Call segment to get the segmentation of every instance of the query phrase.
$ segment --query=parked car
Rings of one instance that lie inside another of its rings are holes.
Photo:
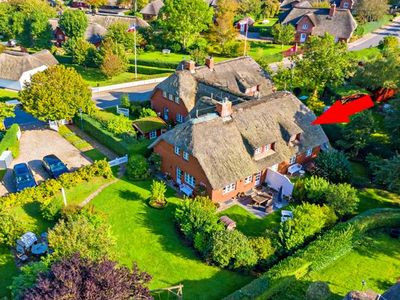
[[[57,178],[63,174],[68,172],[69,171],[66,165],[56,156],[52,154],[44,157],[43,158],[43,165],[45,169],[53,178]]]
[[[35,187],[37,184],[34,178],[32,171],[29,166],[25,163],[19,163],[21,164],[16,164],[13,169],[14,176],[17,190],[17,192],[21,191],[26,188],[31,187]]]

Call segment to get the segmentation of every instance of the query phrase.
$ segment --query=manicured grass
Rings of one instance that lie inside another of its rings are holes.
[[[270,21],[267,23],[263,23],[262,21],[258,21],[253,24],[253,27],[258,28],[272,27],[278,20],[278,18],[267,18],[266,20]]]
[[[133,183],[121,180],[106,189],[90,203],[98,210],[103,213],[107,222],[111,225],[113,233],[117,241],[115,249],[116,259],[124,265],[131,266],[133,262],[137,262],[139,267],[152,275],[151,289],[163,288],[183,283],[183,294],[185,299],[220,299],[249,282],[253,277],[243,275],[207,265],[198,258],[192,248],[185,244],[175,226],[173,216],[177,203],[182,200],[174,197],[174,191],[167,190],[168,206],[162,210],[151,208],[147,203],[151,182],[139,182]]]
[[[398,208],[400,207],[400,195],[383,190],[378,189],[374,188],[368,188],[359,190],[358,195],[360,199],[359,207],[357,212],[362,212],[369,209],[381,207]]]
[[[133,124],[137,126],[142,132],[147,133],[155,130],[162,129],[167,127],[167,125],[161,118],[157,117],[146,117],[144,118],[138,119],[133,122]]]
[[[64,125],[59,127],[59,132],[62,137],[63,137],[74,146],[79,150],[84,151],[88,150],[93,147],[86,141],[82,139],[78,136],[71,130],[66,126]]]
[[[4,89],[0,89],[0,102],[4,102],[10,100],[18,99],[18,92]]]
[[[358,25],[360,27],[364,29],[363,34],[365,35],[387,24],[391,21],[393,17],[390,15],[385,15],[384,17],[377,21],[372,22],[368,22],[364,24]]]
[[[18,274],[18,270],[16,266],[14,261],[14,257],[12,255],[9,248],[5,246],[0,246],[0,298],[11,299],[6,297],[11,297],[9,290],[7,288],[12,282],[12,277],[17,275]]]
[[[399,275],[400,265],[400,239],[392,239],[389,235],[382,231],[376,231],[370,233],[362,242],[359,246],[355,247],[351,252],[320,272],[312,274],[307,279],[311,281],[323,281],[328,283],[330,288],[334,295],[330,297],[331,300],[336,299],[342,299],[350,290],[362,290],[371,289],[376,292],[382,293],[395,283]],[[366,288],[362,288],[362,280],[366,280]]]
[[[98,150],[94,148],[95,149],[88,150],[83,152],[83,154],[89,158],[93,161],[102,160],[107,158],[103,153]]]
[[[262,42],[250,42],[250,47],[249,56],[250,56],[256,60],[261,59],[268,63],[279,62],[283,60],[283,56],[282,52],[286,51],[287,50],[292,46],[288,45],[284,45],[283,47],[280,45],[270,43]]]
[[[371,47],[371,48],[362,49],[362,50],[351,51],[350,54],[351,57],[356,60],[370,60],[375,58],[381,54],[381,50],[379,48],[375,47]]]
[[[275,231],[279,228],[280,220],[280,213],[281,212],[277,211],[261,219],[250,213],[242,207],[238,205],[234,205],[228,209],[223,211],[218,215],[222,216],[225,215],[235,221],[237,225],[237,229],[243,233],[248,236],[258,236],[263,235],[266,229],[274,230]]]

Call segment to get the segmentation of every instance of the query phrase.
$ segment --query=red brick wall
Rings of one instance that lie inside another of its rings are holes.
[[[348,7],[348,9],[352,9],[353,5],[353,0],[341,0],[339,8],[344,9],[344,6],[346,2],[348,5],[347,9]]]
[[[303,164],[307,163],[316,158],[318,155],[320,151],[320,146],[313,148],[312,156],[307,157],[304,152],[296,156],[296,163]],[[279,164],[278,171],[283,174],[287,173],[288,168],[290,165],[288,161],[284,162],[282,162]]]
[[[169,111],[169,120],[177,121],[176,120],[176,116],[179,112],[184,118],[188,115],[188,112],[181,98],[179,104],[174,101],[172,101],[163,97],[163,93],[161,90],[157,89],[151,98],[151,105],[154,110],[158,113],[160,113],[160,117],[164,119],[164,108],[168,107]]]
[[[300,37],[302,33],[305,33],[307,36],[306,41],[309,35],[311,35],[312,31],[312,30],[314,26],[310,19],[307,17],[303,17],[299,22],[297,25],[296,30],[295,40],[298,44],[300,41]],[[307,29],[303,29],[304,24],[305,25],[308,25]]]

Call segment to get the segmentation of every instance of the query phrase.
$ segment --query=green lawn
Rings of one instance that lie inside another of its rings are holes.
[[[187,246],[179,235],[173,220],[173,214],[179,199],[174,197],[174,193],[170,189],[167,194],[169,203],[165,209],[161,210],[154,209],[147,205],[147,199],[150,195],[149,190],[151,182],[142,182],[132,183],[121,180],[106,189],[90,203],[99,211],[104,213],[106,220],[112,227],[112,231],[117,240],[116,250],[116,259],[124,265],[131,266],[133,262],[137,262],[139,267],[154,276],[151,285],[152,289],[169,287],[180,283],[184,285],[183,294],[185,299],[219,299],[249,282],[253,277],[243,275],[207,265],[198,258],[191,247]]]
[[[265,60],[265,62],[269,63],[278,62],[282,61],[283,57],[282,52],[288,50],[288,49],[293,46],[288,45],[284,45],[283,47],[280,45],[270,43],[262,42],[250,42],[250,47],[249,56],[250,56],[256,60],[261,59]]]
[[[0,102],[4,102],[9,100],[13,100],[18,98],[18,92],[9,90],[3,89],[0,88]]]
[[[228,209],[223,211],[218,215],[222,216],[225,215],[235,221],[237,225],[237,229],[243,233],[248,236],[258,236],[263,235],[266,229],[270,229],[275,231],[279,228],[280,220],[280,213],[281,212],[277,211],[261,219],[250,213],[239,205],[234,205]]]
[[[372,48],[361,49],[363,50],[350,51],[350,56],[356,60],[369,60],[373,59],[381,54],[381,50],[379,48],[375,47],[370,47]]]
[[[362,280],[366,280],[366,288],[374,290],[375,292],[382,293],[395,283],[400,274],[400,239],[394,239],[384,232],[383,231],[372,232],[363,240],[362,244],[358,246],[348,254],[320,272],[310,274],[308,279],[312,281],[324,281],[328,283],[330,288],[334,295],[329,299],[342,299],[350,290],[362,290]]]
[[[387,24],[392,20],[393,16],[391,15],[385,15],[383,18],[377,21],[372,22],[368,22],[364,24],[358,25],[359,27],[364,29],[363,31],[363,35],[365,35]],[[357,30],[356,31],[357,33]]]
[[[102,160],[107,158],[103,153],[98,150],[99,149],[93,148],[95,149],[88,150],[83,152],[83,154],[89,158],[93,161]]]
[[[359,207],[357,212],[362,212],[369,209],[381,207],[398,208],[400,207],[400,195],[383,190],[378,189],[374,188],[368,188],[359,190],[358,195],[360,199]]]

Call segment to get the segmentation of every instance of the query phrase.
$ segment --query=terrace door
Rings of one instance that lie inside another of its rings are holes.
[[[169,110],[166,106],[164,109],[164,120],[167,121],[168,121],[169,117]]]
[[[255,175],[255,185],[258,186],[261,184],[261,177],[262,173],[261,171],[259,172]]]
[[[181,170],[178,166],[176,169],[176,180],[177,184],[181,184],[182,171]]]

